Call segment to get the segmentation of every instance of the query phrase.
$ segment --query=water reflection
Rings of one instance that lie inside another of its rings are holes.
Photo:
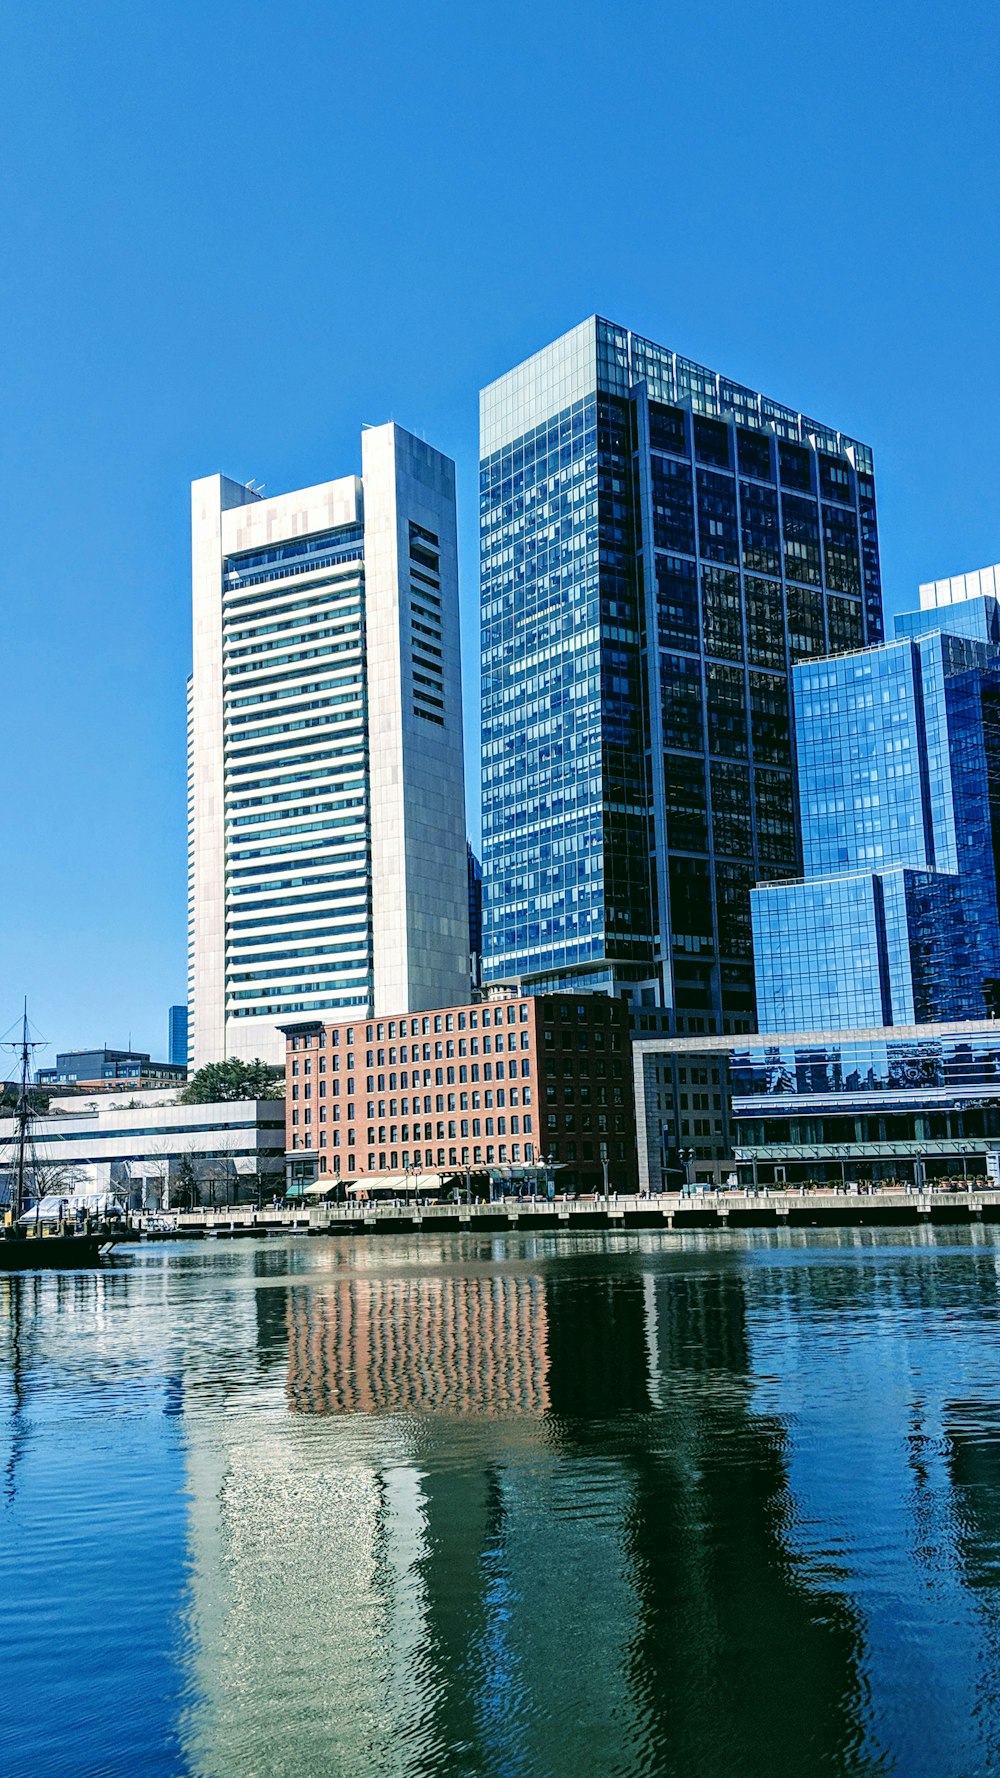
[[[371,1758],[351,1733],[406,1751],[415,1771],[450,1771],[455,1749],[463,1749],[469,1771],[612,1770],[803,1772],[824,1761],[835,1770],[883,1770],[877,1751],[863,1752],[863,1623],[846,1599],[811,1585],[784,1539],[791,1517],[782,1422],[753,1410],[744,1271],[730,1262],[657,1276],[635,1260],[598,1257],[534,1268],[343,1271],[331,1281],[295,1278],[286,1290],[287,1400],[293,1414],[341,1422],[251,1456],[235,1451],[211,1492],[219,1503],[226,1547],[240,1549],[242,1582],[226,1606],[226,1646],[212,1651],[215,1672],[230,1666],[234,1625],[253,1651],[253,1668],[275,1661],[312,1695],[308,1722],[298,1722],[296,1759],[319,1758],[331,1741],[344,1765]],[[218,1763],[223,1723],[239,1736],[228,1770],[240,1770],[243,1708],[214,1711],[213,1756]],[[376,1417],[378,1444],[394,1416],[393,1448],[371,1463],[373,1436],[351,1417]],[[316,1697],[364,1699],[347,1727],[338,1703],[325,1715]],[[758,1757],[752,1750],[766,1696],[769,1722]],[[295,1648],[296,1626],[308,1625],[308,1649]]]
[[[1,1765],[15,1774],[135,1769],[238,1778],[261,1774],[591,1775],[773,1778],[817,1772],[953,1778],[1000,1763],[1000,1359],[995,1238],[948,1235],[879,1245],[871,1236],[786,1237],[409,1240],[150,1250],[97,1277],[2,1281],[4,1496],[0,1577],[15,1626],[12,1682],[26,1641],[35,1666],[71,1705],[72,1683],[54,1653],[69,1630],[98,1656],[90,1674],[94,1740],[82,1753],[39,1724]],[[122,1663],[157,1686],[158,1710],[120,1712]],[[127,1766],[98,1737],[99,1710],[130,1751]],[[31,1534],[38,1515],[56,1512],[54,1549]]]
[[[318,1413],[440,1412],[458,1415],[543,1415],[550,1405],[546,1381],[548,1321],[544,1285],[539,1277],[444,1275],[339,1279],[329,1286],[297,1286],[287,1294],[289,1404],[294,1411]]]
[[[996,1770],[1000,1764],[1000,1541],[1000,1402],[982,1398],[949,1403],[943,1415],[948,1468],[956,1504],[956,1548],[964,1583],[972,1592],[982,1639],[975,1685],[974,1717],[981,1728],[985,1754],[984,1770]]]
[[[654,1292],[666,1438],[632,1456],[631,1502],[625,1531],[641,1612],[629,1656],[631,1686],[643,1703],[646,1744],[661,1770],[682,1773],[738,1771],[794,1774],[826,1769],[864,1773],[888,1769],[876,1745],[869,1745],[863,1684],[864,1624],[857,1607],[804,1572],[788,1540],[796,1511],[787,1480],[787,1428],[778,1416],[756,1411],[751,1387],[745,1275],[733,1269],[661,1281]]]

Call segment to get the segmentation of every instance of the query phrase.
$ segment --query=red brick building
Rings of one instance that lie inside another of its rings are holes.
[[[329,1025],[301,1020],[286,1026],[286,1142],[296,1178],[348,1178],[413,1169],[437,1172],[557,1167],[559,1190],[598,1190],[602,1181],[602,1145],[606,1145],[611,1189],[634,1189],[637,1164],[628,1010],[623,1001],[589,994],[497,999],[432,1011]]]

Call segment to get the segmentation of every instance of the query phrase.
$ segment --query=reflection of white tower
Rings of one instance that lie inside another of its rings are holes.
[[[193,1693],[199,1698],[189,1718],[186,1750],[192,1769],[219,1778],[243,1778],[247,1771],[297,1774],[366,1772],[373,1746],[392,1747],[420,1717],[419,1652],[424,1639],[421,1564],[427,1552],[418,1477],[407,1459],[405,1430],[399,1425],[398,1453],[386,1448],[384,1470],[361,1458],[347,1423],[309,1423],[286,1413],[278,1393],[273,1403],[255,1405],[274,1415],[274,1432],[249,1439],[242,1414],[188,1418],[193,1434],[188,1463],[192,1572],[190,1625],[194,1647]]]
[[[619,1466],[581,1477],[571,1434],[549,1418],[546,1289],[542,1271],[453,1269],[424,1244],[421,1271],[390,1271],[366,1249],[329,1255],[327,1267],[297,1279],[256,1280],[256,1289],[282,1293],[288,1337],[287,1366],[227,1391],[223,1413],[215,1384],[187,1390],[193,1672],[185,1751],[193,1769],[221,1778],[244,1778],[247,1771],[300,1775],[436,1769],[443,1747],[465,1746],[472,1769],[546,1770],[555,1722],[567,1770],[611,1769],[634,1727],[635,1706],[628,1657],[640,1610],[624,1536],[631,1505],[629,1477]],[[244,1366],[256,1338],[249,1290],[239,1342]],[[217,1374],[217,1358],[205,1346],[206,1377]]]

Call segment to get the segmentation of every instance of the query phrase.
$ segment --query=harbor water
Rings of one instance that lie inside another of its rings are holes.
[[[992,1229],[762,1233],[400,1236],[181,1243],[125,1248],[101,1272],[0,1276],[0,1773],[19,1778],[725,1778],[811,1778],[812,1774],[966,1778],[1000,1769],[1000,1231]]]

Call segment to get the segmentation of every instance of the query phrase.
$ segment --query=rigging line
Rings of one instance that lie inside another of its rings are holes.
[[[26,1006],[24,1011],[14,1020],[0,1036],[0,1046],[20,1048],[21,1036],[10,1041],[10,1034],[18,1030],[23,1030],[26,1013]],[[47,1047],[49,1042],[33,1022],[28,1021],[28,1032],[35,1032],[39,1034],[31,1039],[33,1046],[40,1046]]]

